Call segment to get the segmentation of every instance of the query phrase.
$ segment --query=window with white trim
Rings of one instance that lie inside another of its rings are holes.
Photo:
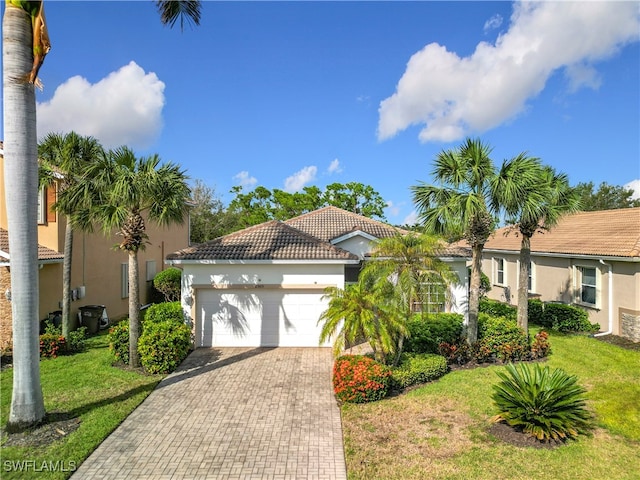
[[[583,304],[596,307],[597,303],[597,271],[596,267],[578,266],[576,268],[576,273],[577,301]]]
[[[45,193],[45,188],[39,189],[37,199],[38,199],[37,214],[37,223],[42,225],[46,223],[46,209],[47,205]]]
[[[121,298],[129,298],[129,268],[128,263],[121,263]]]
[[[422,286],[421,298],[412,303],[412,310],[415,312],[422,312],[430,314],[445,312],[446,292],[446,284],[443,282],[439,282],[434,280],[423,283]]]
[[[504,258],[494,258],[494,284],[499,285],[506,285],[506,281],[505,262]]]
[[[527,289],[529,293],[533,293],[535,292],[534,277],[534,272],[535,266],[534,262],[530,262],[529,265],[528,280]],[[520,266],[520,262],[518,259],[517,264],[518,271],[519,273]],[[518,274],[517,283],[519,287],[519,279],[520,277],[518,272]]]

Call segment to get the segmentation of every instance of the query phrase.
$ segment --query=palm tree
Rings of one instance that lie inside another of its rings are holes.
[[[161,165],[158,155],[138,159],[132,150],[125,146],[113,151],[107,152],[86,168],[85,181],[60,193],[60,203],[64,205],[75,204],[77,208],[72,218],[75,226],[91,232],[95,222],[106,235],[114,232],[122,238],[117,248],[128,253],[129,312],[130,338],[130,367],[140,367],[137,349],[138,338],[141,332],[138,257],[138,251],[144,250],[147,238],[144,217],[160,226],[183,222],[187,215],[190,192],[186,176],[177,165],[166,163]]]
[[[65,135],[59,134],[48,134],[39,146],[40,168],[40,186],[50,186],[57,182],[59,193],[82,181],[84,171],[91,162],[96,161],[101,153],[102,148],[96,139],[89,137],[80,137],[75,131]],[[63,276],[62,335],[67,337],[71,329],[71,317],[70,313],[71,295],[71,275],[73,244],[73,223],[71,218],[78,206],[74,204],[64,204],[57,201],[54,206],[59,212],[66,216],[66,222],[64,246]]]
[[[530,271],[531,238],[536,232],[547,230],[556,225],[563,215],[576,212],[580,207],[579,196],[575,190],[570,187],[567,175],[556,172],[553,168],[541,164],[540,158],[528,157],[526,153],[522,153],[512,159],[505,161],[497,175],[492,182],[492,191],[494,209],[503,209],[508,224],[512,224],[521,236],[521,246],[519,262],[517,321],[519,326],[528,332],[528,282]]]
[[[441,151],[437,156],[432,174],[440,184],[434,185],[423,183],[411,187],[414,202],[418,211],[419,219],[427,232],[446,235],[448,239],[464,238],[471,246],[472,256],[467,333],[467,340],[470,345],[477,341],[477,326],[481,281],[481,262],[484,245],[495,228],[494,212],[492,208],[490,183],[495,174],[495,169],[490,156],[491,148],[477,139],[468,139],[457,149]]]
[[[50,47],[44,15],[43,1],[7,0],[3,20],[3,58],[4,138],[3,153],[5,165],[5,191],[8,216],[8,233],[11,256],[11,268],[14,378],[10,414],[7,427],[13,430],[23,429],[41,421],[45,412],[39,373],[38,312],[37,202],[38,184],[36,112],[34,85],[41,86],[37,78],[39,70]],[[163,23],[173,26],[177,18],[186,19],[199,26],[201,0],[164,0],[156,2]]]
[[[434,287],[446,296],[446,286],[460,281],[457,276],[448,265],[438,258],[438,252],[444,248],[443,242],[437,237],[425,234],[410,233],[405,235],[400,234],[380,240],[373,251],[372,256],[375,260],[368,263],[365,268],[366,272],[385,282],[389,281],[393,282],[397,308],[403,318],[408,321],[413,313],[413,305],[417,302],[421,302]],[[404,337],[400,336],[397,341],[395,364],[399,361],[403,348]]]
[[[322,314],[318,322],[324,322],[319,340],[321,344],[334,337],[334,354],[338,356],[347,346],[355,344],[358,340],[367,339],[372,349],[376,360],[385,363],[389,354],[394,352],[397,335],[407,335],[407,329],[403,320],[396,312],[387,301],[391,285],[376,284],[374,277],[365,274],[360,276],[358,283],[349,285],[343,289],[336,287],[327,287],[324,297],[329,299],[329,306]]]

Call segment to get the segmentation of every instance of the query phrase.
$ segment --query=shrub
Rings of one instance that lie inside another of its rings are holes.
[[[138,342],[138,351],[143,368],[151,374],[159,373],[163,374],[172,372],[187,356],[191,347],[191,330],[185,323],[173,321],[156,321],[148,323],[148,318]]]
[[[77,329],[69,332],[67,339],[67,348],[70,353],[76,353],[84,351],[86,348],[86,335],[87,327],[81,327]]]
[[[65,337],[57,333],[46,332],[40,336],[40,357],[45,358],[56,358],[58,355],[66,352],[66,341]]]
[[[548,333],[542,329],[540,332],[536,334],[532,342],[530,350],[531,350],[531,357],[534,359],[547,357],[551,352],[551,348],[548,340]]]
[[[392,378],[393,385],[400,388],[405,388],[410,386],[435,380],[447,373],[448,369],[447,361],[444,356],[433,354],[403,354],[399,367],[393,369]]]
[[[479,307],[479,312],[488,314],[494,317],[503,317],[512,319],[516,319],[517,315],[517,307],[495,300],[484,298],[480,300]]]
[[[528,322],[538,325],[542,325],[543,307],[543,303],[538,299],[528,299]]]
[[[439,344],[444,343],[456,344],[460,341],[463,331],[463,319],[462,315],[449,313],[440,313],[424,317],[417,315],[411,318],[408,323],[409,336],[405,341],[404,348],[407,353],[424,353],[439,354]]]
[[[153,280],[154,287],[164,295],[165,301],[169,302],[180,301],[182,271],[175,267],[170,267],[156,274]]]
[[[542,325],[557,331],[564,332],[596,332],[600,329],[598,324],[591,324],[588,319],[588,315],[586,311],[581,308],[570,305],[555,303],[546,303],[544,307],[542,318]]]
[[[168,302],[152,305],[145,311],[144,320],[144,329],[150,323],[157,323],[169,321],[171,322],[184,323],[184,314],[180,302],[176,301],[174,302]]]
[[[109,348],[113,357],[116,362],[121,362],[125,364],[129,364],[129,323],[127,319],[121,321],[109,329],[109,333],[108,337],[109,341]]]
[[[527,334],[523,329],[519,327],[514,319],[502,317],[493,317],[486,314],[479,314],[478,323],[478,341],[473,347],[472,354],[477,361],[482,362],[498,359],[505,361],[517,360],[526,358],[530,352]]]
[[[333,369],[333,382],[334,392],[339,400],[343,402],[362,403],[379,400],[385,397],[388,393],[392,371],[388,366],[382,364],[367,356],[359,355],[344,355],[336,358]]]
[[[452,343],[442,342],[438,348],[438,353],[447,359],[448,364],[456,364],[461,365],[470,361],[471,357],[471,350],[466,340],[463,339],[456,343]]]
[[[506,366],[506,372],[498,372],[501,382],[493,386],[494,392],[492,396],[499,413],[492,419],[497,422],[502,421],[542,441],[561,440],[568,438],[575,438],[578,434],[587,432],[593,424],[593,418],[586,408],[586,404],[583,395],[586,391],[577,384],[577,378],[569,375],[561,369],[550,370],[548,366],[542,368],[538,363],[531,366],[524,364],[517,366],[510,364]]]

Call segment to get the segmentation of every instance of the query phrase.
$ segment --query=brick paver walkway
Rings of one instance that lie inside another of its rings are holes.
[[[181,479],[320,479],[337,480],[346,479],[340,415],[331,387],[332,352],[326,348],[216,348],[195,350],[176,372],[164,379],[145,401],[121,424],[75,472],[72,480],[121,479],[170,480]]]

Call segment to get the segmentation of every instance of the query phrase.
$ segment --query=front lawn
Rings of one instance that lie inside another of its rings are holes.
[[[348,475],[348,479],[476,479],[507,480],[528,479],[545,480],[614,478],[618,480],[638,479],[640,470],[640,352],[624,349],[589,337],[551,334],[550,340],[553,353],[545,361],[551,368],[561,368],[578,378],[578,382],[588,390],[589,407],[597,417],[597,428],[591,435],[555,448],[524,448],[506,444],[488,432],[491,417],[496,413],[491,398],[492,386],[500,380],[496,374],[504,366],[494,366],[450,372],[439,380],[398,396],[367,404],[345,404],[341,407]]]
[[[161,379],[161,375],[145,375],[111,366],[106,331],[87,340],[88,348],[85,352],[69,356],[40,360],[41,378],[46,411],[50,422],[36,434],[30,434],[27,442],[13,435],[9,444],[6,433],[2,435],[0,476],[3,480],[24,478],[53,479],[64,479],[71,475],[74,466],[78,466],[151,392]],[[4,427],[8,419],[10,409],[13,369],[7,368],[0,373],[0,422]],[[47,444],[37,445],[38,440]],[[52,438],[58,439],[51,443]]]

